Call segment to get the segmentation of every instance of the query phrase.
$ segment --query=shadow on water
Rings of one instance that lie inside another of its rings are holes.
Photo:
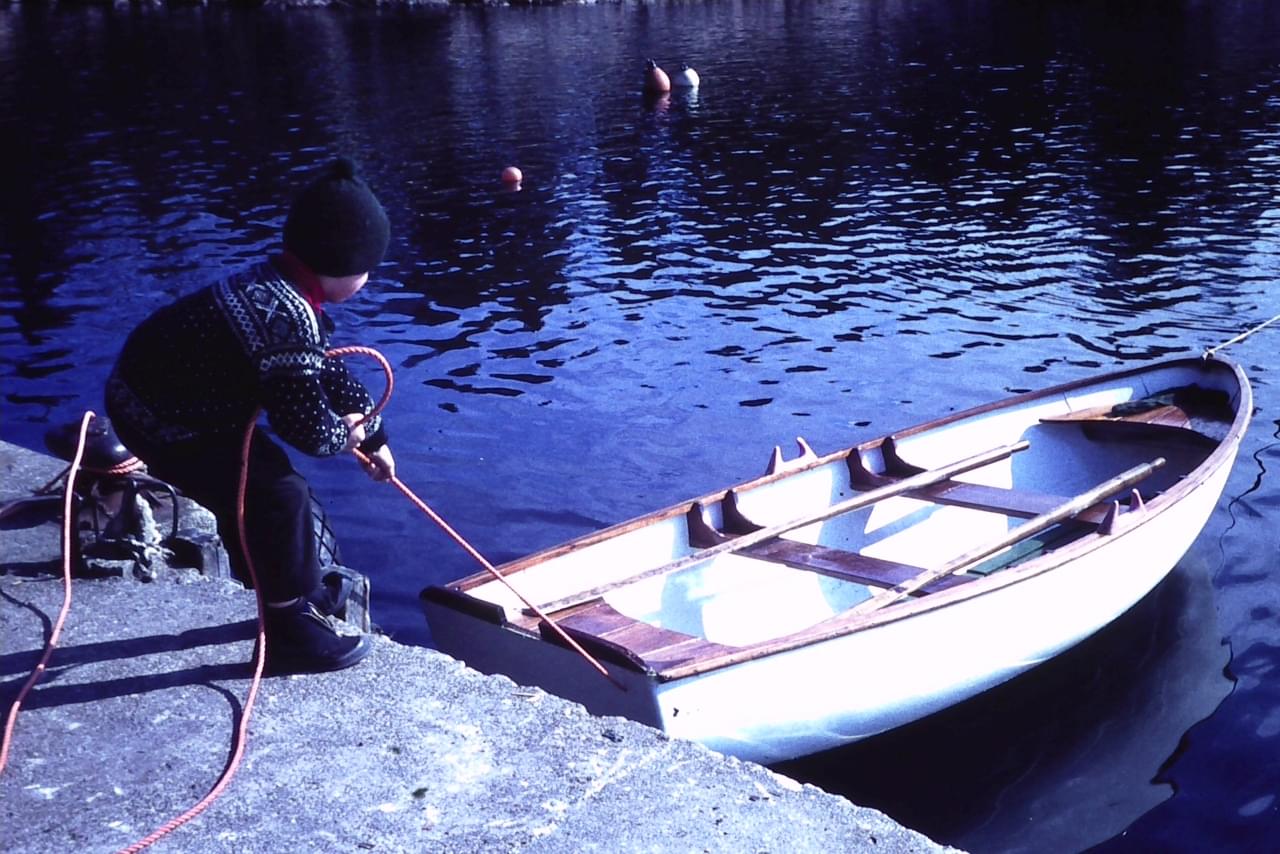
[[[1210,716],[1233,688],[1225,672],[1230,654],[1216,627],[1213,590],[1204,568],[1186,559],[1169,578],[1119,620],[1066,653],[1019,678],[930,718],[851,746],[775,766],[777,771],[879,809],[936,840],[972,851],[1026,852],[1079,851],[1108,839],[1173,795],[1173,784],[1159,776],[1190,727]]]

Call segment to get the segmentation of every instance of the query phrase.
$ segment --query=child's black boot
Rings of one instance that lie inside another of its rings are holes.
[[[355,665],[372,651],[372,639],[365,635],[343,635],[338,633],[332,623],[316,609],[313,603],[304,598],[286,607],[266,607],[265,624],[267,657],[265,671],[272,675],[340,670]]]

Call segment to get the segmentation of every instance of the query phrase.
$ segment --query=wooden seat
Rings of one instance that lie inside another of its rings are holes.
[[[783,563],[794,568],[808,570],[860,584],[884,588],[890,588],[913,578],[926,570],[922,567],[888,561],[844,550],[783,539],[775,539],[751,546],[741,552],[746,556]],[[943,577],[919,590],[921,594],[938,591],[966,583],[972,579],[962,575]]]
[[[626,663],[659,672],[666,668],[688,663],[701,657],[721,654],[732,649],[699,637],[653,625],[630,617],[618,611],[600,597],[550,615],[560,627],[566,630],[590,651],[613,650],[615,654],[625,652]],[[543,632],[544,640],[560,642],[553,633]]]
[[[1182,387],[1161,392],[1146,398],[1090,408],[1041,418],[1041,422],[1046,424],[1077,425],[1088,439],[1098,441],[1120,441],[1156,438],[1210,449],[1215,448],[1234,418],[1234,410],[1224,392],[1193,387]]]
[[[1143,401],[1133,401],[1121,404],[1100,406],[1054,416],[1047,416],[1040,419],[1044,423],[1093,422],[1121,422],[1151,424],[1184,429],[1191,429],[1191,419],[1187,411],[1173,403],[1159,404],[1154,401],[1145,406]]]
[[[922,567],[880,559],[845,550],[777,538],[757,543],[740,550],[740,554],[757,559],[767,560],[869,586],[891,588],[914,578],[927,570]],[[1022,519],[1031,519],[1058,508],[1071,499],[1055,495],[946,480],[939,483],[902,493],[906,497],[942,505],[964,507]],[[915,595],[922,595],[970,582],[979,574],[989,574],[995,567],[1007,564],[1007,560],[999,563],[992,561],[982,565],[984,572],[945,576],[920,588]],[[1072,526],[1072,538],[1105,520],[1111,503],[1101,503],[1078,513]],[[725,499],[725,515],[739,531],[764,527],[742,515],[736,504],[736,495],[731,492]],[[700,533],[700,541],[705,544],[710,539],[705,531]],[[715,531],[720,541],[733,538]]]
[[[952,481],[945,481],[938,484],[904,493],[908,497],[939,504],[963,507],[991,512],[1013,517],[1029,519],[1050,511],[1070,499],[1065,497],[1036,492]],[[1102,522],[1109,508],[1109,503],[1100,503],[1081,512],[1076,518],[1081,521],[1097,524]]]

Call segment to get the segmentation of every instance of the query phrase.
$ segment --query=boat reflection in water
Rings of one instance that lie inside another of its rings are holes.
[[[967,850],[1013,852],[1080,851],[1107,840],[1174,795],[1178,756],[1195,738],[1194,726],[1212,715],[1235,686],[1228,674],[1231,652],[1218,625],[1211,574],[1220,557],[1214,539],[1204,536],[1165,581],[1124,616],[1068,652],[1014,680],[918,722],[850,746],[772,766],[775,770],[883,811],[940,842]]]

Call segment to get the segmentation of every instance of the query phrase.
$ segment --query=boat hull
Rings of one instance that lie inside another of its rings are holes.
[[[661,687],[658,696],[662,729],[741,758],[768,764],[838,747],[917,720],[1004,682],[1065,651],[1117,619],[1162,581],[1195,539],[1216,503],[1217,493],[1206,492],[1149,522],[1150,528],[1117,535],[1113,543],[1062,566],[980,596],[899,620]],[[1164,539],[1163,559],[1152,560],[1147,537]]]
[[[510,601],[459,608],[460,598],[473,604],[479,578],[446,591],[424,592],[424,606],[439,648],[486,672],[504,674],[582,703],[597,715],[622,715],[746,760],[770,763],[835,748],[931,715],[1008,680],[1063,652],[1121,616],[1161,582],[1193,543],[1219,501],[1252,407],[1247,382],[1237,368],[1206,368],[1217,390],[1227,392],[1235,409],[1229,425],[1210,450],[1205,439],[1183,453],[1179,434],[1158,431],[1152,447],[1175,457],[1167,476],[1147,502],[1120,508],[1095,533],[979,578],[859,617],[851,616],[858,601],[820,593],[832,603],[826,633],[786,626],[763,630],[761,638],[741,632],[718,635],[705,610],[695,622],[646,614],[646,584],[671,599],[667,577],[628,584],[615,563],[627,552],[620,537],[640,535],[657,563],[682,553],[677,542],[681,517],[668,511],[515,566],[512,578],[537,589],[540,568],[559,562],[590,578],[618,576],[617,589],[595,597],[634,618],[634,628],[665,620],[700,642],[720,641],[714,649],[690,652],[688,661],[628,651],[625,643],[613,642],[610,632],[575,632],[610,670],[610,681],[548,632],[531,632]],[[895,453],[933,466],[949,447],[976,443],[963,437],[980,432],[987,443],[1033,434],[1049,454],[1065,454],[1066,434],[1059,425],[1043,425],[1059,408],[1058,398],[1072,395],[1066,410],[1075,414],[1100,400],[1126,399],[1155,391],[1148,387],[1200,377],[1201,367],[1189,359],[1159,375],[1131,372],[1096,386],[1076,384],[1003,406],[981,408],[899,434]],[[894,498],[896,511],[878,504],[852,528],[849,523],[801,526],[787,536],[901,558],[905,549],[925,564],[938,539],[965,546],[1017,521],[970,511],[951,514],[921,512],[916,498]],[[793,513],[806,500],[832,501],[856,490],[839,474],[849,469],[827,459],[800,466],[793,476],[775,476],[754,494],[750,482],[740,491],[749,498],[741,503],[766,520],[771,514]],[[1008,461],[977,470],[975,484],[1042,483],[1050,470]],[[882,530],[932,527],[927,538],[895,534],[871,541],[874,514],[887,511],[893,520]],[[1129,459],[1105,446],[1081,478],[1088,479]],[[690,504],[723,527],[730,512],[713,496]],[[864,443],[848,455],[888,466],[884,443]],[[1150,449],[1128,437],[1124,452],[1138,459]],[[726,565],[729,576],[751,569],[744,557]],[[544,601],[563,591],[555,583],[540,591]],[[614,642],[627,637],[627,628],[612,631]]]

